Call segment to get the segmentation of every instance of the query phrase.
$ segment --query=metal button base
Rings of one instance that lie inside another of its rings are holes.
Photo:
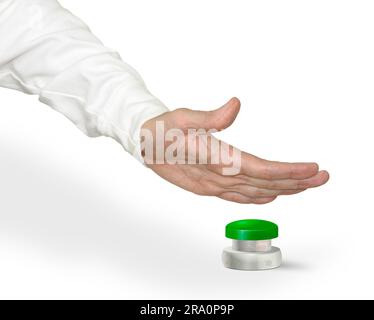
[[[241,270],[264,270],[276,268],[281,265],[282,257],[280,249],[272,246],[269,250],[264,252],[258,251],[240,251],[236,250],[231,247],[228,247],[223,250],[222,258],[224,266],[227,268]]]

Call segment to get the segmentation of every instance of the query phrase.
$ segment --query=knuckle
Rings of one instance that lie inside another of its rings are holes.
[[[308,186],[307,182],[303,181],[298,181],[296,184],[296,189],[303,189],[308,188]]]

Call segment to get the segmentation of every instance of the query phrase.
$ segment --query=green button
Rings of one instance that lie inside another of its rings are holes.
[[[241,220],[229,223],[226,227],[226,237],[231,239],[240,240],[269,240],[278,237],[278,227],[276,224],[269,221],[254,219],[248,219],[246,220]]]

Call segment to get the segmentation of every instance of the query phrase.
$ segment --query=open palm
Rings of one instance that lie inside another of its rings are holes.
[[[198,148],[192,148],[186,143],[183,155],[186,164],[172,163],[156,163],[148,161],[147,166],[164,179],[184,189],[200,195],[215,196],[230,201],[241,203],[265,204],[274,200],[280,195],[290,195],[299,193],[309,188],[321,186],[328,181],[329,175],[327,171],[320,171],[317,163],[293,163],[270,161],[262,159],[245,152],[240,152],[240,168],[232,174],[225,174],[226,162],[220,161],[212,164],[211,153],[207,153],[207,163],[188,163],[192,153],[196,153],[195,158],[199,159]],[[222,130],[230,126],[234,121],[240,109],[240,102],[237,98],[233,98],[222,107],[213,111],[197,111],[184,108],[165,113],[148,121],[143,125],[143,129],[149,130],[155,134],[157,122],[162,122],[166,130],[177,129],[187,136],[190,129],[201,129],[208,130],[213,129]],[[218,143],[222,146],[227,146],[222,150],[227,150],[226,158],[232,159],[234,147],[227,145],[223,142],[216,139],[213,135],[206,133],[206,137],[198,141],[206,141],[210,152],[209,145]]]

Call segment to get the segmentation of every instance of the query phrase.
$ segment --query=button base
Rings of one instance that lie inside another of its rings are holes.
[[[223,250],[222,259],[224,266],[227,268],[239,270],[265,270],[272,269],[276,268],[280,266],[282,261],[282,257],[280,249],[276,247],[271,247],[270,251],[264,252],[247,252],[234,250],[232,247],[228,247]]]

